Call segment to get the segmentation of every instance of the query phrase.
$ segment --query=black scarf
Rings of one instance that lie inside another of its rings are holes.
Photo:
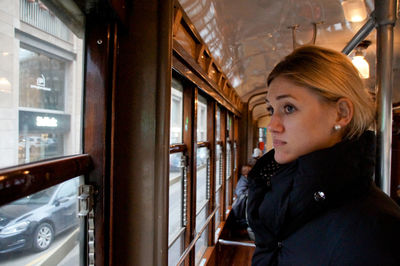
[[[330,208],[341,205],[348,201],[365,195],[370,187],[374,170],[375,147],[374,143],[375,137],[373,132],[367,131],[359,138],[338,143],[332,147],[307,154],[288,164],[282,165],[277,164],[274,159],[274,150],[261,157],[248,175],[249,185],[248,217],[250,226],[255,233],[257,249],[263,249],[264,254],[269,252],[272,259],[279,243],[307,222]]]

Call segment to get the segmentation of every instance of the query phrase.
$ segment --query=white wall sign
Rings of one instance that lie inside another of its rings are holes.
[[[52,117],[42,116],[37,116],[36,119],[36,126],[41,127],[57,127],[58,122],[56,118]]]

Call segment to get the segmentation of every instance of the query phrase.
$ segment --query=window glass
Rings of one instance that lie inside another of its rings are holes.
[[[199,94],[198,98],[197,113],[197,141],[199,142],[203,141],[207,141],[207,100]]]
[[[172,240],[175,236],[181,229],[183,226],[182,222],[183,206],[183,169],[181,166],[181,161],[182,153],[171,153],[170,156],[170,163],[169,186],[169,239]]]
[[[43,2],[35,0],[3,0],[0,9],[1,16],[0,25],[0,167],[8,167],[66,155],[81,153],[82,119],[83,61],[83,40],[72,33],[57,17],[56,12],[52,12]]]
[[[176,79],[172,79],[171,100],[171,118],[170,125],[171,129],[170,130],[170,143],[182,143],[183,131],[182,125],[183,109],[183,88],[181,84]]]
[[[217,107],[216,118],[216,140],[219,141],[220,139],[221,128],[220,130],[221,123],[220,119],[221,117],[221,112],[219,107]]]
[[[231,179],[227,179],[226,182],[225,198],[225,206],[229,206],[229,202],[230,200],[229,196],[229,192],[231,185]]]
[[[46,265],[50,264],[65,265],[79,265],[80,258],[79,257],[80,244],[77,240],[82,227],[83,220],[78,219],[77,201],[79,181],[79,176],[65,182],[22,198],[0,207],[1,226],[0,233],[0,239],[1,243],[0,248],[0,265]]]
[[[183,253],[184,241],[184,232],[183,232],[177,236],[176,240],[172,242],[173,243],[169,246],[168,253],[168,265],[171,266],[176,266],[182,253]]]
[[[196,214],[207,202],[209,197],[208,192],[209,194],[209,163],[208,165],[209,155],[208,148],[206,147],[202,147],[197,149],[197,165],[196,172],[197,170],[196,189]]]
[[[229,131],[227,132],[231,132],[232,126],[232,118],[230,114],[228,114],[227,116],[226,125],[226,129]],[[229,138],[229,134],[228,133],[227,138]]]
[[[183,153],[174,153],[170,154],[170,163],[169,186],[169,232],[168,236],[169,250],[169,265],[175,265],[183,251],[184,245],[184,227],[183,222],[184,208],[183,210],[184,202],[184,180],[183,176],[184,172],[184,168],[180,166]]]
[[[229,197],[230,193],[232,178],[232,153],[231,144],[232,143],[228,142],[226,144],[226,186],[225,195],[226,195],[225,199],[226,199],[225,203],[226,205],[224,206],[228,206],[230,201]]]
[[[67,62],[42,53],[32,51],[21,47],[19,51],[19,107],[29,107],[41,109],[64,111],[64,104],[65,98],[64,94],[65,88],[65,79],[67,66]]]
[[[83,76],[83,39],[76,36],[57,17],[57,11],[51,10],[42,2],[37,0],[2,0],[0,6],[0,168],[8,167],[66,155],[81,153]],[[81,235],[84,222],[77,218],[77,191],[80,178],[76,178],[0,207],[0,265],[79,265],[81,260],[79,239],[84,239]]]
[[[226,144],[226,179],[227,179],[231,178],[232,172],[232,153],[231,144],[232,143],[228,142]]]
[[[208,244],[208,225],[205,230],[202,232],[201,236],[197,241],[195,245],[195,254],[196,252],[195,259],[195,265],[198,265],[207,248]],[[201,228],[200,229],[197,225],[196,227],[196,231],[199,232]],[[205,210],[201,215],[205,216],[206,214]]]
[[[216,190],[217,190],[221,187],[222,183],[222,146],[220,145],[216,145],[216,170],[215,168],[216,174]]]
[[[220,145],[216,145],[216,159],[215,168],[216,166],[215,173],[216,182],[215,191],[215,205],[217,209],[217,211],[215,215],[215,227],[217,228],[220,222],[220,207],[221,195],[220,193],[222,185],[222,146]]]

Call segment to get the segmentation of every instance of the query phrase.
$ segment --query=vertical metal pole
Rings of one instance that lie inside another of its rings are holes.
[[[392,132],[392,91],[393,37],[393,29],[396,19],[396,0],[381,0],[375,2],[375,6],[377,29],[377,47],[376,56],[377,58],[376,73],[377,107],[377,159],[375,175],[375,180],[378,186],[386,193],[390,196],[391,176],[391,154]]]

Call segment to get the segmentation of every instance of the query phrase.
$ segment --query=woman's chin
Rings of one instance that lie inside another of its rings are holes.
[[[285,154],[283,154],[279,152],[275,151],[274,157],[275,161],[279,164],[283,164],[290,163],[290,162],[295,160],[295,158],[291,158],[294,156],[289,156]]]

